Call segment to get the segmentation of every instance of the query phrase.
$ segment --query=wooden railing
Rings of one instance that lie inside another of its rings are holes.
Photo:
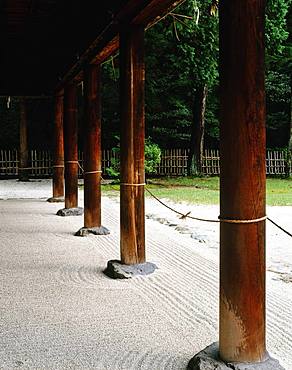
[[[188,149],[162,149],[161,161],[157,168],[157,175],[166,176],[181,176],[186,174],[187,170]],[[50,151],[41,150],[43,151],[31,150],[29,154],[30,177],[48,177],[52,175],[52,156]],[[289,167],[285,151],[279,150],[275,151],[267,150],[266,167],[266,171],[267,175],[287,175],[292,173],[291,162]],[[0,176],[9,176],[13,177],[18,175],[18,166],[19,162],[17,150],[0,150]],[[202,168],[203,174],[210,175],[220,175],[220,162],[219,151],[207,149],[204,153],[205,154],[202,161]],[[106,169],[110,167],[112,158],[116,158],[117,154],[111,150],[103,150],[102,157],[102,172],[107,175]],[[79,168],[79,175],[82,176],[83,158],[83,153],[79,151],[79,161],[81,168]]]

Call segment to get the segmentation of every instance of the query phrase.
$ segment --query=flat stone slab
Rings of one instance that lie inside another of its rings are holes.
[[[65,201],[64,197],[50,197],[52,198],[48,198],[47,201],[47,202],[54,203],[64,202]]]
[[[200,352],[191,359],[188,365],[188,370],[243,370],[285,370],[279,363],[278,361],[268,356],[268,357],[265,361],[258,363],[225,363],[219,358],[219,354],[218,343],[214,343],[205,349]]]
[[[84,210],[83,209],[82,207],[77,207],[73,208],[66,208],[58,210],[57,215],[60,216],[76,216],[83,215]]]
[[[127,265],[121,263],[121,261],[115,260],[112,260],[108,261],[107,267],[104,271],[105,275],[106,275],[111,278],[116,279],[128,279],[138,275],[148,275],[152,273],[158,268],[155,264],[150,262],[146,262],[141,264],[137,264]]]
[[[76,236],[80,236],[84,237],[90,235],[88,234],[99,235],[106,235],[110,234],[110,230],[103,226],[99,226],[101,227],[97,227],[89,228],[83,227],[76,232],[75,235]]]

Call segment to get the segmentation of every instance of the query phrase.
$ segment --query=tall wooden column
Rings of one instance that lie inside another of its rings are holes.
[[[144,61],[144,28],[141,26],[132,26],[128,25],[120,35],[120,94],[121,134],[120,157],[121,162],[120,169],[121,173],[120,196],[120,239],[121,261],[109,261],[105,273],[112,278],[129,278],[135,275],[144,275],[151,274],[157,268],[155,264],[146,261],[145,254],[145,219],[144,196],[145,175],[144,168],[144,154],[145,128],[144,105],[145,68]]]
[[[97,235],[102,235],[109,234],[109,230],[101,225],[101,174],[102,162],[101,139],[101,67],[98,65],[89,65],[84,72],[84,226],[75,234],[79,236],[84,236],[90,233]]]
[[[29,154],[28,149],[27,126],[27,112],[26,101],[24,97],[23,96],[20,100],[20,114],[19,137],[19,181],[29,181],[28,166],[28,156]]]
[[[64,140],[65,172],[65,208],[72,208],[77,207],[78,203],[78,137],[77,114],[77,86],[73,83],[66,86],[64,93]]]
[[[122,263],[127,264],[135,264],[145,262],[145,221],[144,198],[144,185],[145,181],[144,162],[145,121],[144,116],[144,88],[145,76],[144,53],[144,31],[143,27],[128,27],[125,31],[120,34],[120,98],[121,120],[121,185],[120,196],[121,200],[120,211],[120,216],[121,238],[120,242]]]
[[[265,130],[264,52],[264,0],[222,0],[220,4],[220,72],[221,120],[220,143],[221,148],[220,207],[222,221],[220,232],[220,355],[223,360],[230,362],[260,362],[266,358],[265,335],[265,221],[261,219],[266,215],[265,204],[265,157],[266,153]],[[244,220],[242,223],[228,223],[223,220]],[[248,219],[251,223],[244,223]]]
[[[220,128],[220,281],[220,302],[219,349],[216,342],[194,357],[189,364],[189,369],[195,370],[235,368],[239,370],[249,369],[266,370],[284,370],[277,361],[269,357],[266,351],[265,334],[265,229],[266,209],[265,204],[266,172],[265,109],[264,67],[264,22],[265,0],[220,0],[220,103],[221,107]]]
[[[63,126],[63,95],[57,94],[55,98],[55,114],[54,121],[55,119],[54,134],[54,150],[53,178],[53,197],[48,199],[49,202],[60,202],[64,201],[64,149]]]
[[[68,84],[64,89],[64,148],[65,170],[65,209],[59,210],[57,214],[62,216],[79,215],[83,213],[81,208],[78,207],[78,135],[77,112],[77,85],[73,82]]]

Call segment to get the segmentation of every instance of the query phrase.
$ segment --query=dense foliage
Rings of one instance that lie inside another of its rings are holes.
[[[292,93],[292,0],[267,0],[266,23],[266,86],[267,108],[267,143],[268,147],[287,147],[291,134],[291,129],[292,119],[291,115]]]
[[[218,1],[206,0],[188,0],[167,17],[146,32],[146,110],[147,134],[162,147],[189,147],[193,144],[191,140],[191,135],[195,127],[195,112],[198,93],[203,86],[207,85],[206,110],[204,115],[205,125],[204,147],[218,147],[219,142],[218,95],[218,15],[215,5]],[[286,147],[289,139],[291,92],[291,32],[292,26],[291,17],[292,11],[291,0],[267,0],[266,19],[266,43],[267,47],[266,60],[267,120],[267,139],[268,147]],[[104,68],[105,90],[104,104],[105,142],[111,143],[109,132],[118,133],[118,58],[115,58],[115,73],[111,62],[107,63]]]
[[[158,164],[160,163],[161,155],[161,150],[159,146],[153,142],[148,138],[145,142],[145,175],[152,175],[156,173]],[[113,151],[115,155],[111,160],[111,166],[107,170],[107,174],[111,177],[116,178],[120,178],[120,149],[119,145],[113,148]]]
[[[218,94],[218,15],[217,7],[219,0],[187,0],[182,5],[146,32],[146,135],[161,147],[181,147],[194,148],[202,143],[207,147],[217,148],[219,143]],[[268,147],[287,147],[291,134],[291,113],[292,39],[291,33],[292,25],[292,0],[267,0],[266,17],[266,80],[267,102],[267,139]],[[117,147],[119,131],[119,63],[117,55],[103,65],[103,122],[102,139],[104,148]],[[52,129],[52,103],[30,102],[29,114],[29,127],[30,147],[50,146]],[[0,147],[16,147],[18,143],[18,120],[19,114],[17,100],[13,100],[8,110],[7,99],[0,99],[0,124],[1,130]],[[82,109],[79,110],[80,133],[82,133]]]

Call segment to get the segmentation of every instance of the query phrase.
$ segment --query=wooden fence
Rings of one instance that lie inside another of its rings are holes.
[[[188,149],[167,149],[162,151],[161,163],[159,164],[157,173],[160,175],[177,176],[186,174],[187,170]],[[289,167],[286,152],[283,150],[274,151],[271,150],[267,151],[266,164],[266,175],[284,175],[292,173],[291,162]],[[214,150],[206,149],[202,161],[202,173],[208,175],[220,175],[220,159],[219,150]]]
[[[157,168],[157,175],[166,176],[178,176],[185,175],[187,170],[188,149],[166,149],[162,151],[161,161]],[[30,177],[48,177],[52,175],[52,156],[50,151],[43,151],[31,150],[29,154]],[[267,151],[266,166],[266,171],[267,175],[291,175],[292,171],[291,164],[289,169],[285,151],[277,150],[279,151]],[[18,175],[18,154],[17,150],[0,150],[0,176],[8,176],[14,177]],[[207,175],[220,175],[220,159],[218,150],[205,150],[202,165],[203,173]],[[102,172],[107,175],[107,170],[111,165],[112,158],[116,158],[117,154],[111,150],[103,150],[102,157]],[[83,158],[83,153],[79,152],[79,160],[80,166],[78,175],[82,176]]]

